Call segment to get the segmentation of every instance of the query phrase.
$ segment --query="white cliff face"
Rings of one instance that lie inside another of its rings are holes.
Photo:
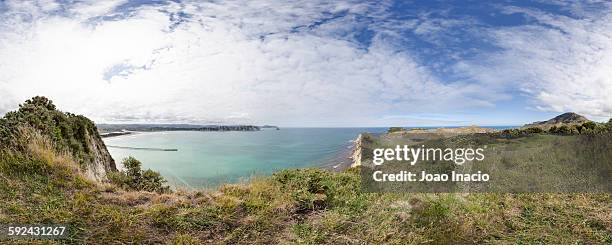
[[[86,138],[87,144],[91,152],[92,156],[91,161],[86,161],[84,165],[84,171],[86,176],[90,179],[96,181],[102,182],[107,180],[106,174],[109,172],[117,171],[115,163],[98,133],[94,130],[93,132],[88,132]]]
[[[354,146],[352,155],[351,156],[352,162],[351,167],[355,167],[363,165],[361,164],[363,147],[363,135],[361,134],[359,134],[357,138],[354,142]]]

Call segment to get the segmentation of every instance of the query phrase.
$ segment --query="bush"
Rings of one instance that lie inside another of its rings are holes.
[[[524,130],[525,132],[529,134],[533,134],[542,133],[543,131],[544,130],[538,127],[530,127],[532,128],[528,128]]]
[[[16,150],[23,150],[23,145],[17,143],[19,128],[24,127],[32,128],[49,137],[58,151],[69,151],[79,163],[82,166],[91,161],[92,156],[92,149],[88,149],[87,136],[97,136],[97,129],[94,123],[90,120],[83,116],[58,111],[52,101],[42,96],[37,96],[27,100],[23,104],[19,105],[19,109],[16,111],[7,112],[4,118],[0,119],[0,144],[7,146]]]
[[[152,192],[165,193],[170,192],[169,186],[163,186],[167,182],[159,173],[149,169],[143,171],[141,168],[142,163],[133,157],[128,157],[123,160],[123,164],[126,170],[119,172],[112,172],[107,174],[107,178],[113,183],[127,190],[139,190]]]
[[[273,174],[273,180],[281,184],[283,189],[289,192],[293,202],[296,204],[298,211],[302,212],[306,212],[319,209],[323,209],[327,204],[326,200],[329,187],[325,184],[329,177],[329,173],[322,170],[314,169],[300,169],[296,170],[282,170]]]
[[[388,133],[398,132],[403,131],[405,131],[405,129],[401,127],[391,127],[388,129]]]
[[[595,123],[591,121],[587,122],[586,122],[582,124],[582,127],[593,130],[594,129],[596,128],[596,123]]]
[[[552,126],[548,131],[549,133],[553,133],[553,134],[558,132],[558,127],[556,126]]]
[[[548,133],[554,134],[565,135],[576,135],[580,134],[585,135],[601,134],[609,132],[612,132],[612,122],[604,123],[598,123],[589,121],[579,125],[562,125],[559,127],[554,126],[549,129]]]
[[[564,125],[563,125],[559,127],[557,131],[559,134],[566,135],[570,133],[570,128],[568,126]]]

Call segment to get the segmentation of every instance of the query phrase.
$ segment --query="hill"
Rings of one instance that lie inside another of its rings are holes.
[[[530,128],[540,128],[544,130],[548,130],[553,127],[555,127],[581,125],[587,122],[592,122],[585,117],[578,114],[571,112],[567,112],[569,113],[564,113],[560,115],[546,121],[542,121],[536,122],[529,124],[527,124],[522,127],[523,129]]]
[[[261,130],[261,126],[247,125],[203,125],[181,124],[98,124],[98,128],[100,132],[107,135],[115,133],[119,133],[120,134],[127,131],[145,132],[166,131],[257,131]]]

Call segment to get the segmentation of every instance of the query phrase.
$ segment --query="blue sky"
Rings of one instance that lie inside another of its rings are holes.
[[[20,102],[34,95],[47,95],[64,110],[86,115],[97,122],[202,123],[236,123],[275,124],[283,126],[367,126],[514,125],[547,119],[563,112],[574,111],[596,120],[607,120],[612,114],[612,4],[604,1],[333,1],[125,1],[48,1],[0,1],[0,113],[15,109]]]

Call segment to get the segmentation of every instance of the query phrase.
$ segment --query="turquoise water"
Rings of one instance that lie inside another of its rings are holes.
[[[117,163],[127,156],[132,156],[143,162],[144,168],[149,168],[161,173],[173,186],[191,188],[214,187],[222,183],[235,182],[247,179],[252,176],[267,175],[277,170],[289,168],[316,167],[326,166],[331,168],[341,163],[350,164],[348,156],[352,142],[359,133],[367,132],[374,133],[384,133],[388,128],[283,128],[279,130],[212,132],[182,131],[137,133],[132,135],[113,137],[103,139],[108,146],[175,149],[178,151],[160,151],[125,149],[109,147],[109,151]],[[490,128],[500,129],[512,128],[512,126],[499,126]]]
[[[366,132],[377,133],[386,131],[386,128],[285,128],[278,130],[219,132],[204,132],[184,131],[140,133],[124,136],[105,138],[105,143],[110,146],[177,149],[179,151],[155,151],[124,149],[109,147],[110,153],[117,162],[128,156],[132,156],[143,162],[143,166],[160,172],[172,185],[189,188],[214,187],[220,183],[240,181],[255,175],[267,175],[278,169],[324,166],[331,166],[350,161],[346,159],[348,151],[351,146],[351,140],[355,139],[359,133]]]

